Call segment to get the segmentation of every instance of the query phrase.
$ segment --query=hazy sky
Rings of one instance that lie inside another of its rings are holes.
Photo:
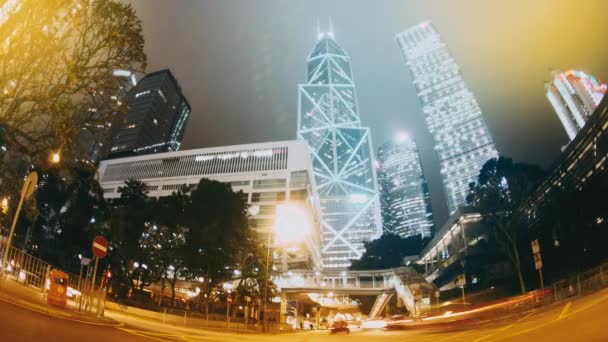
[[[429,181],[437,224],[443,223],[447,215],[437,160],[418,100],[394,37],[396,33],[427,19],[432,21],[461,67],[465,80],[478,99],[500,153],[520,161],[535,162],[547,167],[556,159],[567,137],[544,94],[544,82],[550,78],[550,70],[556,68],[574,68],[583,70],[603,80],[608,80],[608,46],[605,32],[608,0],[424,0],[130,0],[143,22],[150,71],[168,67],[175,74],[193,108],[183,144],[184,149],[279,140],[296,139],[297,85],[306,81],[305,59],[315,43],[317,17],[327,27],[327,17],[332,17],[337,42],[350,54],[363,125],[371,127],[375,148],[401,130],[407,131],[418,141],[424,170]]]

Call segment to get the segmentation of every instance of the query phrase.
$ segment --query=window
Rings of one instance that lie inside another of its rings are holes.
[[[296,172],[292,172],[291,174],[291,178],[290,187],[293,188],[303,187],[307,186],[308,182],[308,176],[306,171],[298,171]]]
[[[250,183],[250,181],[248,180],[244,181],[234,181],[228,182],[232,187],[239,186],[248,186]]]
[[[304,190],[295,190],[291,191],[290,196],[290,200],[306,200],[308,196],[308,194],[307,190],[303,189]]]
[[[256,189],[279,188],[282,188],[286,186],[286,179],[264,179],[262,180],[255,180],[253,184],[253,188]]]
[[[261,193],[252,193],[252,197],[251,202],[260,202],[279,201],[284,201],[285,199],[285,193],[283,192],[265,192]]]
[[[163,185],[162,190],[176,190],[182,187],[186,187],[186,184],[169,184],[167,185]]]

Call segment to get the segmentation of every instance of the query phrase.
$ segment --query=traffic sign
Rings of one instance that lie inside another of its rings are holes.
[[[539,244],[537,239],[532,241],[531,240],[531,245],[533,253],[533,254],[537,254],[540,253],[540,249]]]
[[[457,278],[457,286],[462,287],[466,284],[466,279],[465,274],[459,274]]]
[[[97,236],[93,241],[92,248],[93,254],[99,259],[103,258],[106,256],[108,247],[108,243],[106,239],[102,236]]]

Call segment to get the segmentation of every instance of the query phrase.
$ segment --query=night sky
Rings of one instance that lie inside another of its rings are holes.
[[[432,21],[461,67],[466,82],[478,99],[499,151],[503,155],[549,167],[568,138],[544,95],[544,86],[553,68],[571,68],[583,70],[604,81],[608,80],[608,46],[605,32],[608,0],[454,0],[450,1],[376,0],[130,0],[143,22],[149,72],[168,67],[175,74],[193,109],[183,144],[183,149],[294,139],[296,135],[297,101],[297,84],[306,82],[305,59],[315,43],[318,17],[323,28],[328,28],[328,17],[332,18],[337,42],[350,54],[357,90],[362,124],[371,128],[375,148],[401,130],[406,131],[417,140],[426,176],[430,184],[436,223],[442,224],[447,216],[438,163],[417,97],[394,37],[396,33],[427,19]]]

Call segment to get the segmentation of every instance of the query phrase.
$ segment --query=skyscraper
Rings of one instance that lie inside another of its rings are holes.
[[[308,73],[308,82],[298,86],[298,139],[307,141],[313,157],[313,168],[321,204],[323,265],[325,269],[343,269],[349,266],[352,259],[360,258],[364,250],[363,242],[379,237],[382,233],[379,200],[370,131],[368,127],[361,127],[355,89],[349,56],[336,42],[332,31],[326,33],[319,33],[317,42],[307,59]]]
[[[546,84],[547,96],[568,135],[571,141],[573,140],[606,93],[607,87],[592,76],[580,71],[575,70],[561,71],[557,70],[552,73],[553,80]]]
[[[455,212],[458,207],[465,205],[470,183],[476,181],[481,168],[486,161],[498,156],[494,143],[479,106],[473,94],[467,87],[460,72],[460,69],[450,54],[447,47],[430,21],[426,21],[395,35],[401,49],[418,94],[429,130],[434,139],[435,147],[440,163],[440,169],[450,214]]]
[[[148,74],[129,92],[128,101],[130,108],[124,123],[114,134],[109,157],[111,158],[134,155],[173,151],[179,150],[191,109],[190,105],[182,93],[180,86],[170,70],[166,69]]]
[[[428,186],[423,173],[415,141],[404,133],[400,133],[395,141],[387,141],[378,148],[378,159],[380,164],[379,173],[381,204],[384,232],[390,232],[405,237],[420,235],[427,237],[431,236],[433,228],[433,219]]]

